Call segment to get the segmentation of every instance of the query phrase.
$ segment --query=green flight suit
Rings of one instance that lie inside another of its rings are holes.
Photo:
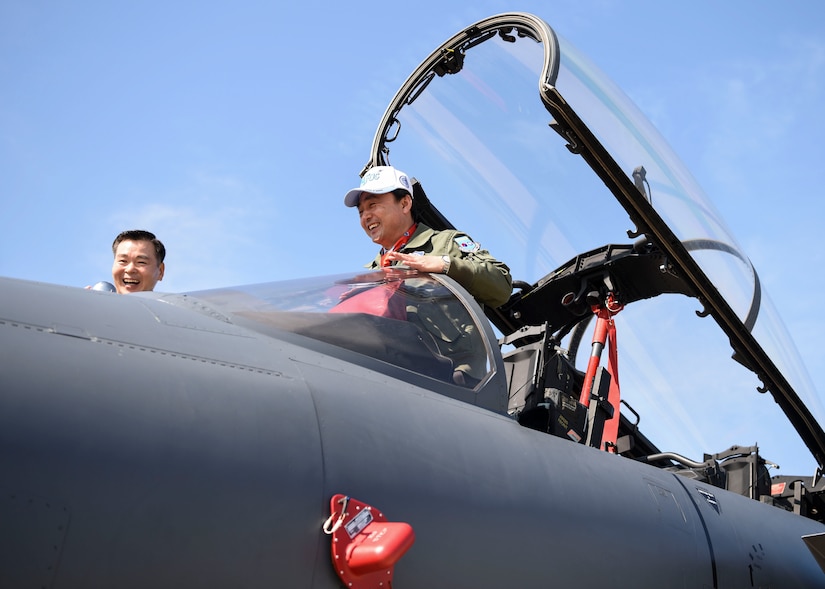
[[[448,275],[459,283],[481,304],[493,307],[501,306],[509,299],[512,288],[512,279],[507,266],[494,258],[464,233],[454,230],[436,231],[420,222],[414,233],[400,251],[407,254],[449,255],[451,259]],[[432,336],[439,353],[453,361],[455,383],[467,386],[484,377],[488,370],[487,356],[483,340],[468,312],[453,299],[447,302],[407,305],[407,316],[409,321],[418,325]],[[372,269],[380,268],[381,253],[367,266]],[[463,378],[468,375],[472,380]]]
[[[482,249],[465,233],[453,230],[436,231],[420,222],[414,233],[400,251],[409,254],[419,252],[426,255],[451,256],[451,265],[447,275],[463,286],[479,303],[495,308],[508,301],[512,290],[512,280],[509,269],[505,264],[493,258],[487,250]],[[381,256],[380,253],[368,267],[373,269],[380,268]]]

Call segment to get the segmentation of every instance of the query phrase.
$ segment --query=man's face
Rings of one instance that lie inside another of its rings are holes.
[[[390,249],[403,234],[412,224],[411,208],[412,204],[411,197],[406,194],[399,202],[393,193],[375,194],[365,193],[361,196],[358,208],[361,226],[372,240],[386,249]]]
[[[125,240],[119,243],[115,252],[112,274],[115,287],[118,293],[122,294],[145,291],[152,291],[158,281],[162,280],[164,271],[164,263],[158,263],[154,245],[149,241],[139,241]]]

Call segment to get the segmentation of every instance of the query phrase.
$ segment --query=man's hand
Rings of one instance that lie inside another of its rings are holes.
[[[441,256],[429,255],[406,254],[399,252],[387,252],[386,259],[392,261],[396,261],[408,267],[419,271],[433,273],[442,273],[444,263]]]

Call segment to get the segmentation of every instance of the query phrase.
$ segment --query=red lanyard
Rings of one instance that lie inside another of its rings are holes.
[[[404,247],[411,237],[417,228],[417,224],[414,223],[396,242],[390,249],[381,254],[381,267],[388,267],[392,263],[386,259],[386,254],[393,251],[398,251]]]

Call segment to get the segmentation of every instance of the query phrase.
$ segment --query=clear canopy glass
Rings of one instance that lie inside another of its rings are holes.
[[[695,261],[741,323],[741,331],[749,331],[813,415],[820,423],[825,412],[792,342],[750,262],[705,194],[665,141],[625,95],[569,43],[525,14],[510,19],[492,18],[490,32],[457,35],[433,53],[407,81],[389,107],[375,137],[370,163],[394,165],[416,178],[440,213],[509,265],[516,280],[533,283],[578,254],[609,243],[631,244],[639,230],[612,190],[614,184],[628,181],[637,187]],[[628,307],[617,317],[622,395],[641,417],[641,426],[660,447],[697,457],[738,444],[758,444],[764,456],[786,468],[811,473],[817,464],[773,399],[755,392],[763,383],[732,358],[731,342],[710,317],[699,318],[703,304],[679,295],[666,295]],[[544,98],[551,93],[579,117],[626,177],[618,179],[579,156],[578,140],[547,111]],[[452,49],[464,55],[459,67],[454,65]]]

